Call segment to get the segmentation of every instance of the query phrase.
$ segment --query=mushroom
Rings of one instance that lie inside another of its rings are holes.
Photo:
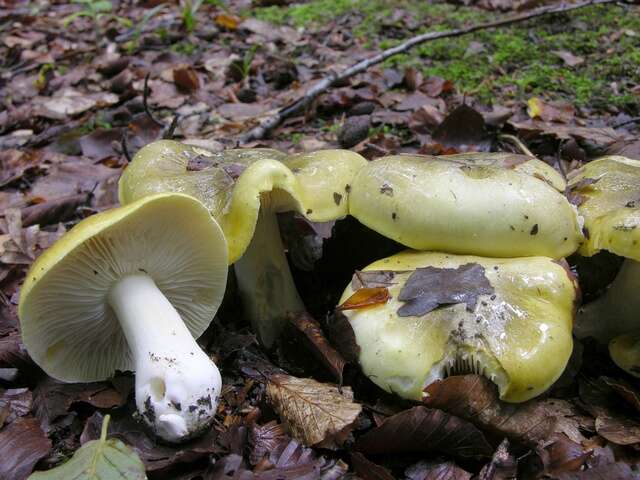
[[[577,212],[563,195],[564,182],[552,168],[538,160],[525,156],[519,165],[513,159],[514,155],[476,154],[460,156],[435,157],[404,155],[384,157],[371,162],[359,171],[353,180],[349,203],[350,213],[362,223],[382,234],[411,248],[422,250],[436,250],[462,254],[484,255],[494,257],[511,257],[539,255],[562,259],[576,250],[582,238]]]
[[[609,344],[609,350],[611,357],[616,364],[628,373],[636,377],[640,378],[640,330],[618,336],[612,339]]]
[[[182,194],[160,194],[143,198],[128,205],[99,213],[80,222],[37,259],[30,269],[21,292],[19,312],[23,341],[30,355],[50,376],[65,382],[87,382],[105,380],[117,371],[136,370],[135,391],[137,409],[144,420],[160,438],[172,442],[180,442],[201,432],[213,421],[221,388],[221,378],[217,367],[195,341],[209,325],[222,300],[227,278],[227,246],[221,229],[197,200]]]
[[[364,373],[381,388],[407,399],[422,401],[424,387],[449,375],[472,373],[484,375],[497,385],[501,399],[510,402],[523,402],[546,391],[562,373],[572,352],[572,325],[577,285],[565,262],[543,257],[498,259],[409,250],[375,262],[355,274],[351,283],[344,291],[338,310],[345,316],[353,330],[359,351],[358,358]]]
[[[270,149],[242,149],[213,152],[200,148],[166,140],[153,143],[140,150],[122,176],[119,186],[120,201],[124,204],[153,192],[166,191],[179,191],[193,195],[204,203],[221,226],[228,241],[230,263],[235,263],[234,268],[245,311],[259,339],[267,348],[272,347],[284,324],[286,313],[305,310],[293,281],[280,235],[276,213],[294,211],[315,222],[332,221],[347,215],[350,183],[355,173],[367,163],[361,155],[345,150],[327,150],[289,156]]]
[[[578,204],[579,213],[584,219],[585,240],[578,253],[587,257],[594,255],[602,250],[606,250],[625,259],[617,276],[602,296],[580,308],[577,315],[575,333],[580,338],[591,336],[603,343],[607,343],[615,336],[640,329],[640,299],[637,293],[640,288],[640,217],[640,161],[634,160],[619,156],[609,156],[592,161],[570,174],[569,186],[572,199]]]

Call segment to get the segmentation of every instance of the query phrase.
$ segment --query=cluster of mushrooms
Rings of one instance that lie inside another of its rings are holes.
[[[572,352],[572,333],[608,342],[614,362],[630,373],[640,377],[640,321],[633,291],[640,280],[640,228],[640,161],[610,156],[589,163],[566,179],[545,163],[532,157],[510,154],[468,154],[440,157],[397,155],[370,161],[348,150],[329,150],[288,156],[272,149],[240,149],[217,152],[165,139],[141,149],[119,179],[120,206],[81,221],[33,263],[22,289],[19,310],[23,340],[32,358],[53,378],[70,382],[104,381],[117,371],[135,370],[136,406],[142,417],[160,439],[180,443],[206,429],[215,417],[222,381],[217,367],[195,341],[211,322],[223,298],[229,264],[233,264],[244,311],[261,343],[271,349],[281,333],[286,313],[305,310],[287,263],[276,214],[293,210],[313,222],[328,222],[350,215],[373,230],[412,249],[375,262],[354,274],[337,308],[353,328],[363,372],[377,385],[404,398],[421,401],[425,386],[454,373],[478,373],[494,381],[504,402],[523,402],[546,391],[562,373]],[[579,286],[564,258],[576,252],[589,257],[603,249],[626,258],[619,275],[599,299],[580,308],[574,329]],[[567,191],[577,200],[578,208],[567,200]]]

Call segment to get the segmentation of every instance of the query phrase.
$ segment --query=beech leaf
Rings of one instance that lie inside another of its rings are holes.
[[[466,375],[462,376],[453,376],[426,386],[424,403],[431,408],[438,408],[471,422],[486,433],[491,433],[534,446],[557,438],[557,434],[564,434],[572,441],[579,444],[586,440],[580,432],[582,418],[575,407],[567,401],[556,399],[533,400],[520,404],[511,404],[499,401],[497,387],[486,378],[476,375]]]
[[[267,387],[267,394],[268,400],[280,417],[285,427],[293,437],[308,446],[317,445],[326,448],[335,448],[342,444],[353,427],[354,422],[362,409],[361,405],[353,402],[353,391],[348,387],[344,387],[340,390],[334,385],[321,383],[311,379],[298,378],[282,374],[277,374],[270,377]]]
[[[437,452],[445,453],[462,458],[469,458],[490,457],[493,449],[481,431],[472,424],[439,410],[418,406],[399,413],[388,418],[380,425],[359,438],[357,445],[358,450],[372,454],[386,454],[422,452],[426,453]]]
[[[91,441],[86,443],[74,453],[73,457],[67,462],[53,469],[43,472],[36,472],[29,477],[30,480],[67,480],[71,479],[82,480],[105,479],[116,480],[120,479],[127,480],[146,479],[144,465],[135,452],[122,442],[116,439],[107,440],[107,431],[110,418],[108,414],[104,419],[100,439]]]
[[[475,307],[479,296],[493,294],[494,290],[486,276],[484,267],[475,263],[469,263],[456,268],[444,268],[430,267],[418,268],[412,273],[400,292],[398,299],[406,302],[398,311],[398,316],[421,316],[426,314],[440,306],[462,303],[466,304],[468,310],[472,311]]]
[[[360,309],[375,305],[384,304],[389,300],[390,296],[388,289],[384,287],[376,287],[372,288],[362,288],[353,293],[347,300],[335,308],[338,311]]]

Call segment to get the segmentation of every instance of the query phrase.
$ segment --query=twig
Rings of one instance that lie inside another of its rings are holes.
[[[149,89],[148,82],[150,77],[150,73],[147,73],[144,80],[143,95],[143,107],[145,112],[150,119],[157,125],[161,127],[165,127],[164,123],[156,119],[151,112],[148,105],[148,98],[150,90]]]
[[[502,140],[506,140],[512,143],[525,155],[536,158],[536,157],[520,139],[513,135],[503,134],[498,137]]]
[[[442,38],[457,37],[481,30],[495,28],[525,21],[534,18],[557,13],[567,12],[595,5],[619,3],[619,0],[589,0],[581,3],[553,5],[534,10],[530,12],[495,21],[447,31],[435,32],[429,32],[413,37],[399,45],[383,51],[369,58],[355,64],[339,73],[332,72],[309,89],[301,98],[282,108],[275,114],[263,120],[259,125],[240,137],[240,142],[245,143],[254,140],[263,138],[286,119],[302,111],[309,105],[321,94],[336,84],[364,71],[370,67],[380,63],[393,56],[407,51],[417,45]]]
[[[126,159],[128,163],[131,163],[132,159],[128,149],[126,137],[126,130],[124,130],[121,139],[121,144],[122,152]]]
[[[617,128],[621,127],[634,123],[640,122],[640,117],[634,117],[627,120],[623,121],[622,121],[613,125],[613,128]]]

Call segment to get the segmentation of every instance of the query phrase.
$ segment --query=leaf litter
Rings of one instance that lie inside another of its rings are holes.
[[[362,478],[457,479],[501,479],[528,472],[529,478],[637,478],[640,413],[637,381],[622,374],[606,357],[585,356],[572,381],[547,395],[521,405],[504,404],[489,381],[475,376],[451,377],[428,387],[425,406],[409,405],[379,390],[355,368],[359,350],[345,315],[333,310],[342,288],[350,282],[361,298],[349,299],[347,307],[360,308],[385,302],[394,276],[386,272],[353,272],[383,255],[366,241],[358,243],[358,262],[331,261],[332,243],[346,239],[337,228],[316,238],[314,254],[306,254],[296,275],[332,275],[300,291],[312,312],[290,318],[298,355],[307,356],[304,368],[292,364],[293,351],[282,344],[277,356],[266,357],[242,322],[237,306],[225,305],[207,338],[209,352],[221,360],[225,389],[216,421],[209,433],[182,446],[161,445],[132,417],[131,376],[123,375],[99,384],[73,385],[55,383],[31,362],[21,341],[16,313],[20,285],[27,268],[41,252],[80,219],[117,204],[117,180],[130,155],[168,132],[173,117],[179,116],[174,133],[180,139],[205,139],[218,148],[236,146],[237,136],[255,126],[260,119],[298,97],[318,78],[374,51],[351,35],[363,18],[352,12],[300,29],[255,18],[237,1],[203,3],[191,32],[171,4],[154,11],[156,2],[112,3],[114,17],[78,17],[63,28],[61,19],[83,9],[85,4],[37,4],[42,13],[35,15],[26,2],[15,2],[0,14],[7,22],[3,38],[1,84],[7,95],[0,116],[0,459],[0,478],[17,479],[65,463],[81,445],[98,440],[106,413],[111,415],[108,440],[121,442],[141,459],[150,478],[327,479],[356,474]],[[321,95],[316,104],[286,122],[269,138],[244,145],[277,148],[288,152],[349,146],[370,159],[394,153],[451,153],[511,148],[500,143],[500,133],[515,134],[541,159],[567,170],[600,153],[617,153],[638,158],[637,123],[638,107],[578,108],[539,92],[517,101],[507,93],[486,106],[449,79],[424,73],[420,67],[374,67]],[[488,289],[478,271],[448,275],[444,272],[421,272],[419,281],[447,287],[406,290],[406,305],[423,310],[453,303],[471,304]],[[383,27],[400,38],[410,36],[421,21],[400,7]],[[531,8],[535,2],[492,1],[466,2],[491,12]],[[569,69],[594,60],[583,51],[565,48],[552,51]],[[477,42],[466,50],[466,55],[485,55],[487,46]],[[130,18],[134,26],[128,28],[116,18]],[[144,94],[145,75],[149,74],[149,92]],[[321,262],[328,262],[324,272],[315,272]],[[622,87],[638,92],[637,82]]]

